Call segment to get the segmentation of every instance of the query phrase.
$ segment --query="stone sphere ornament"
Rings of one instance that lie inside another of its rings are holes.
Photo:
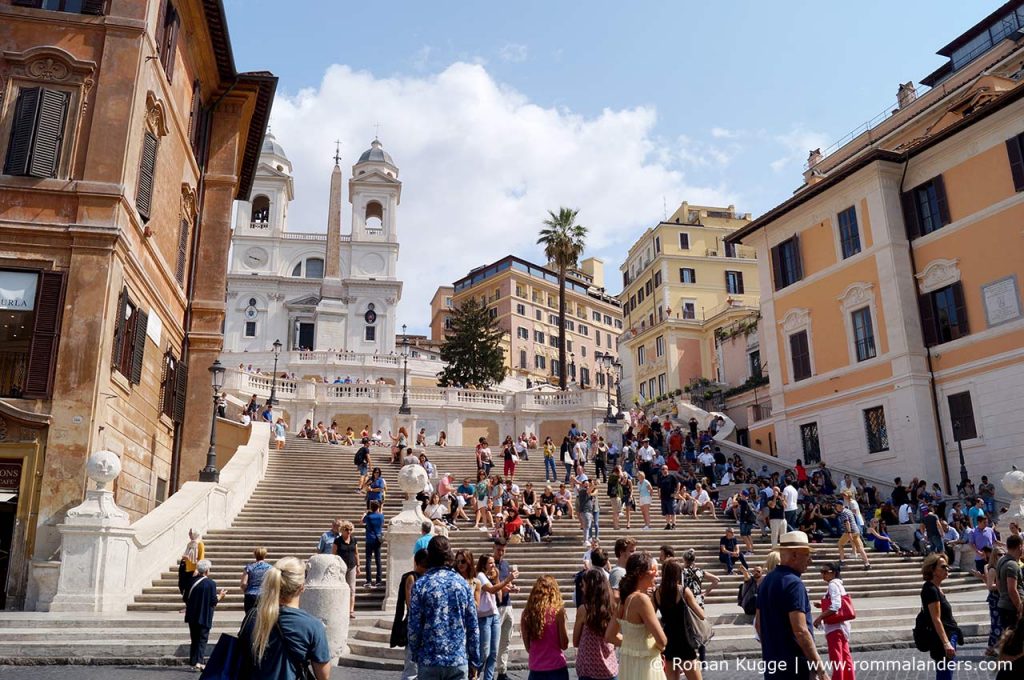
[[[119,476],[122,469],[119,457],[114,452],[107,450],[98,450],[89,457],[86,468],[88,477],[92,480],[96,482],[98,490],[105,490],[108,484]]]
[[[428,476],[425,469],[420,464],[411,464],[403,467],[398,476],[398,483],[403,492],[410,498],[414,497],[428,486],[429,482]]]
[[[1003,476],[1001,483],[1005,490],[1015,499],[1024,496],[1024,471],[1015,468]]]

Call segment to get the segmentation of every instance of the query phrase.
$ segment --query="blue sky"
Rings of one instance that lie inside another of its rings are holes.
[[[639,234],[682,201],[731,203],[756,216],[785,199],[797,187],[808,149],[827,146],[895,102],[897,83],[921,78],[943,63],[935,51],[1002,4],[994,1],[806,2],[477,2],[421,2],[359,3],[322,0],[225,0],[236,62],[240,70],[269,69],[281,78],[272,129],[295,164],[296,196],[288,221],[292,231],[324,231],[333,140],[340,137],[345,175],[380,123],[380,137],[400,168],[404,185],[399,227],[403,249],[399,267],[406,284],[400,313],[413,329],[427,326],[429,297],[437,286],[510,252],[539,261],[534,236],[546,209],[565,204],[580,208],[580,221],[592,229],[590,253],[605,258],[610,292],[619,291],[621,257]]]

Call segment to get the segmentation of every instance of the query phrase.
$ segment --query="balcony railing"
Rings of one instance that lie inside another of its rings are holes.
[[[249,223],[250,229],[259,230],[269,230],[270,226],[268,221],[253,221]]]
[[[770,404],[755,404],[748,407],[749,411],[748,418],[749,422],[753,423],[772,418],[772,408]]]

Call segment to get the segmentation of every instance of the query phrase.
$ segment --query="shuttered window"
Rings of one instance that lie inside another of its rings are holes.
[[[148,314],[138,309],[135,314],[136,320],[132,342],[131,370],[129,379],[132,384],[140,384],[144,358],[145,343],[147,335]]]
[[[977,438],[977,433],[970,391],[947,396],[954,437],[954,441],[960,441]]]
[[[174,392],[176,384],[176,380],[177,360],[169,350],[164,356],[163,374],[161,384],[161,391],[162,395],[161,404],[161,412],[172,419],[174,412]]]
[[[838,220],[841,249],[843,260],[861,252],[861,247],[855,207],[852,206],[838,214]]]
[[[52,396],[57,354],[59,343],[65,292],[66,278],[64,272],[41,272],[39,278],[33,334],[31,341],[23,397],[48,399]]]
[[[742,272],[736,271],[725,271],[725,280],[727,293],[732,294],[743,294],[744,292],[743,277]]]
[[[179,285],[183,286],[184,284],[186,265],[188,250],[189,222],[183,219],[180,223],[177,258],[175,271],[176,279]]]
[[[144,221],[148,221],[150,217],[155,178],[157,150],[158,142],[157,137],[152,133],[147,131],[144,138],[139,170],[139,177],[136,198],[136,209]]]
[[[126,289],[123,289],[119,297],[118,312],[113,346],[112,367],[127,377],[132,384],[140,384],[143,364],[148,316],[131,299]]]
[[[962,283],[956,283],[920,296],[919,301],[924,344],[928,347],[948,342],[970,334]]]
[[[1006,144],[1010,168],[1015,191],[1019,192],[1024,190],[1024,133],[1023,133],[1006,141]]]
[[[174,406],[174,410],[172,420],[177,423],[182,423],[184,420],[186,401],[187,373],[187,366],[185,362],[179,361],[176,366],[175,377]]]
[[[44,178],[56,178],[64,135],[70,94],[67,92],[36,87],[32,88],[21,88],[15,106],[11,132],[4,169],[4,174]]]
[[[791,355],[793,367],[793,381],[799,381],[811,377],[812,373],[807,332],[804,330],[794,334],[789,337]]]
[[[180,20],[174,5],[170,0],[166,0],[162,8],[157,30],[157,36],[161,63],[168,81],[172,80],[174,68],[178,33],[180,24]]]
[[[197,78],[193,83],[191,106],[189,120],[189,136],[190,144],[197,162],[202,163],[200,152],[200,141],[203,134],[203,128],[201,92],[201,83]]]
[[[944,184],[943,177],[940,175],[904,193],[901,198],[907,235],[908,239],[912,240],[935,231],[950,223],[951,219]]]
[[[771,261],[773,269],[773,278],[776,290],[780,290],[798,281],[803,278],[802,263],[798,236],[794,236],[771,249]]]

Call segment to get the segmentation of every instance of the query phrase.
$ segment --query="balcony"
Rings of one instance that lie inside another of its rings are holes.
[[[253,230],[257,230],[262,231],[271,229],[268,221],[253,221],[249,223],[249,228]]]
[[[772,418],[772,409],[770,404],[756,404],[748,406],[748,422],[754,423]]]

